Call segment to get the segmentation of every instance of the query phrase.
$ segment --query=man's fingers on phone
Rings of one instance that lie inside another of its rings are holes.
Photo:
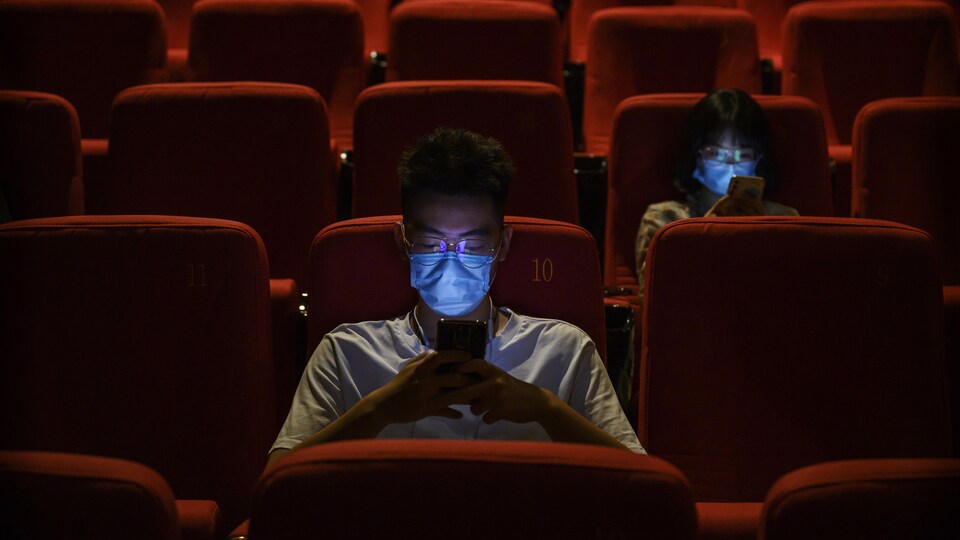
[[[477,383],[462,387],[443,394],[435,398],[432,402],[435,406],[446,406],[454,404],[468,404],[472,401],[486,394],[490,388],[490,381],[484,381]]]
[[[459,373],[451,373],[438,376],[437,380],[439,388],[444,389],[454,389],[466,386],[477,382],[471,376]]]
[[[484,359],[472,359],[457,367],[457,372],[465,374],[476,374],[485,379],[493,375],[497,372],[497,368]]]

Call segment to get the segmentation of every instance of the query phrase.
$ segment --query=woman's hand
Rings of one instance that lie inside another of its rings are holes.
[[[732,197],[728,195],[724,195],[708,211],[704,217],[722,217],[745,216],[761,216],[765,215],[765,210],[761,200],[744,197]]]

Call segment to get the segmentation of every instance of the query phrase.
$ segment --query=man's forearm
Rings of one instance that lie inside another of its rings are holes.
[[[591,422],[554,395],[544,390],[550,397],[550,404],[539,422],[554,442],[566,442],[597,445],[626,450],[630,450],[617,439]]]
[[[330,442],[374,438],[389,424],[383,417],[382,412],[368,399],[363,399],[352,407],[344,414],[290,450],[286,451],[276,450],[272,452],[268,460],[268,467],[287,453],[315,445]]]

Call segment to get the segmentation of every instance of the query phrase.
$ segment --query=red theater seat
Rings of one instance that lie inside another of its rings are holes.
[[[14,220],[83,213],[83,190],[80,145],[80,130],[76,112],[66,100],[54,95],[35,92],[0,90],[0,190],[10,218]]]
[[[168,44],[171,49],[176,49],[183,50],[187,49],[189,41],[190,23],[193,10],[193,4],[198,0],[157,0],[163,10],[165,17],[165,24]]]
[[[434,0],[419,2],[403,2],[392,10],[390,21],[389,56],[386,77],[388,81],[470,79],[527,80],[549,83],[563,88],[563,51],[560,21],[554,8],[538,3],[494,0],[479,2],[459,0]]]
[[[263,238],[269,253],[271,275],[276,278],[293,278],[301,285],[306,282],[306,264],[311,240],[319,230],[335,219],[335,189],[324,100],[312,89],[296,85],[270,83],[187,83],[141,86],[120,94],[114,106],[110,148],[114,180],[110,189],[101,194],[88,196],[92,212],[112,214],[163,214],[213,217],[237,220],[252,226]]]
[[[956,209],[960,202],[960,188],[957,184],[954,157],[960,141],[956,128],[960,123],[960,97],[922,97],[918,98],[894,98],[870,103],[863,108],[855,121],[853,135],[853,212],[855,216],[895,221],[917,227],[931,234],[938,248],[946,309],[947,351],[952,370],[950,376],[955,438],[960,443],[960,324],[960,217]]]
[[[164,63],[166,48],[162,11],[155,1],[149,0],[8,0],[0,3],[0,88],[31,90],[53,93],[66,99],[77,109],[84,138],[107,138],[110,109],[114,96],[123,88],[150,82]]]
[[[571,3],[569,14],[570,24],[570,50],[569,59],[574,62],[586,63],[587,55],[587,32],[590,19],[599,10],[620,7],[655,6],[701,6],[734,7],[736,0],[580,0]]]
[[[192,79],[199,81],[267,81],[300,84],[314,88],[323,98],[330,114],[330,133],[340,147],[350,147],[354,101],[365,83],[367,61],[364,57],[364,32],[359,7],[349,0],[204,0],[195,4],[190,37],[189,63]]]
[[[262,475],[254,500],[249,537],[258,539],[363,538],[411,537],[429,539],[625,538],[630,537],[678,540],[696,538],[696,515],[687,483],[677,470],[657,458],[601,447],[554,443],[469,441],[376,440],[333,443],[310,448],[287,456]]]
[[[635,240],[642,216],[649,204],[677,198],[678,194],[672,182],[681,145],[682,129],[692,107],[702,98],[703,94],[667,94],[634,97],[624,101],[617,110],[609,156],[609,184],[607,211],[604,280],[605,285],[637,288],[637,274],[635,266]],[[806,99],[787,96],[754,96],[763,109],[771,126],[780,179],[780,189],[771,199],[795,207],[801,215],[830,216],[832,212],[826,144],[822,118],[818,107]]]
[[[168,480],[179,498],[218,501],[226,524],[238,523],[245,510],[251,487],[266,462],[267,452],[278,428],[275,410],[273,365],[270,353],[268,279],[265,249],[254,231],[243,224],[219,220],[149,216],[82,216],[21,221],[0,226],[0,327],[4,353],[0,365],[0,448],[68,452],[124,458],[146,464]]]
[[[177,540],[181,538],[176,507],[170,487],[164,479],[152,469],[133,462],[108,458],[57,453],[0,451],[0,498],[4,506],[0,516],[0,529],[7,540],[59,540],[65,538],[84,540],[127,540],[133,538],[145,540]]]
[[[736,87],[755,94],[760,91],[759,58],[755,25],[749,14],[736,10],[706,7],[636,7],[604,10],[593,16],[590,25],[584,103],[584,135],[587,151],[604,155],[608,149],[616,106],[624,99],[635,95],[662,92],[706,92],[723,87]]]
[[[517,81],[433,81],[387,83],[364,90],[357,104],[354,154],[355,168],[353,198],[353,215],[358,217],[401,213],[397,165],[403,150],[441,126],[466,128],[499,140],[516,165],[517,173],[511,187],[506,209],[508,214],[539,217],[579,223],[577,191],[574,175],[572,135],[569,111],[563,94],[559,88],[545,83]]]
[[[854,119],[862,107],[872,101],[890,97],[956,95],[960,81],[955,29],[950,8],[941,2],[903,0],[898,2],[861,0],[852,2],[803,2],[790,9],[783,24],[783,93],[808,97],[820,105],[823,110],[831,156],[837,163],[834,205],[838,215],[847,215],[851,197],[851,144]]]
[[[324,335],[342,323],[384,319],[403,315],[416,304],[416,290],[410,287],[409,263],[403,259],[394,241],[394,224],[402,218],[398,215],[354,219],[333,224],[322,231],[316,238],[310,253],[310,306],[308,350],[312,353]],[[606,359],[604,316],[597,249],[589,232],[576,225],[533,218],[507,217],[505,222],[515,228],[509,255],[500,267],[491,290],[495,305],[509,307],[527,315],[554,318],[570,322],[585,331],[595,342],[602,358]],[[362,264],[344,264],[344,258],[355,258],[362,254]]]
[[[716,530],[724,526],[703,519],[706,515],[726,524],[749,517],[750,502],[757,506],[776,479],[793,469],[833,459],[949,457],[951,448],[942,327],[942,299],[934,243],[924,231],[889,222],[832,218],[760,218],[707,218],[669,223],[654,238],[647,261],[639,399],[638,435],[647,450],[679,467],[690,479],[701,510],[702,528]]]
[[[779,480],[769,493],[765,502],[761,540],[881,538],[891,540],[960,538],[960,460],[868,460],[835,462],[812,466],[792,472]]]

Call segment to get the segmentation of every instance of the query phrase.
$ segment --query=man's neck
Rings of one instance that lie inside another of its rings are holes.
[[[445,317],[430,309],[422,299],[419,299],[415,311],[416,320],[421,327],[415,331],[421,331],[425,333],[426,340],[431,346],[435,346],[437,322],[442,318],[450,320],[474,320],[487,321],[490,325],[492,302],[487,294],[477,307],[470,312],[464,315],[456,317]],[[493,324],[493,333],[497,331],[498,319],[494,319]]]

